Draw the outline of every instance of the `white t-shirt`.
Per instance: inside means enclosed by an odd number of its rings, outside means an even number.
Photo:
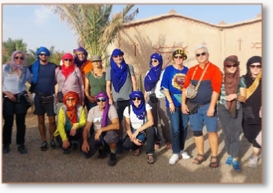
[[[133,129],[137,129],[141,127],[143,124],[143,120],[138,119],[136,115],[133,111],[133,108],[131,104],[130,106],[130,117],[129,116],[129,112],[128,105],[124,110],[123,115],[128,118],[130,118],[131,123],[131,124],[133,128]],[[147,102],[146,105],[146,112],[152,109],[152,108]],[[147,122],[147,117],[146,119],[147,115],[145,118],[145,122]]]
[[[103,111],[99,111],[99,107],[97,106],[94,107],[90,109],[88,114],[87,121],[89,121],[93,123],[94,127],[94,131],[96,132],[101,128],[101,124],[102,120]],[[118,118],[118,115],[116,109],[113,105],[110,105],[108,113],[107,124],[107,125],[112,123],[111,120],[115,118]]]

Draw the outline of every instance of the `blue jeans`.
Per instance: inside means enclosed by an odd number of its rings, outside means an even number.
[[[189,119],[189,115],[187,114],[183,114],[181,108],[182,107],[175,107],[175,112],[173,113],[172,114],[168,108],[168,114],[170,119],[171,125],[171,137],[173,154],[177,154],[180,153],[181,150],[184,150],[185,141],[187,137],[187,128]]]

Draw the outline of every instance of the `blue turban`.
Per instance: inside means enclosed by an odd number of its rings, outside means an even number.
[[[47,55],[50,56],[50,51],[45,47],[41,46],[41,47],[37,49],[36,54],[38,60],[38,55],[43,52]]]
[[[132,106],[133,111],[136,115],[139,118],[137,119],[143,120],[147,113],[146,112],[146,106],[145,108],[146,103],[145,102],[143,93],[140,91],[134,91],[129,95],[130,99],[130,103]],[[132,98],[134,98],[137,97],[141,98],[141,102],[139,106],[137,107],[135,106],[133,100],[132,102]]]

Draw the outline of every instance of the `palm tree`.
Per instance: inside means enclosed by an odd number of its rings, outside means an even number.
[[[129,13],[134,6],[134,4],[126,5],[122,11],[117,13],[111,14],[113,6],[112,4],[63,4],[61,5],[46,5],[44,6],[52,8],[53,12],[60,15],[61,21],[66,21],[76,33],[78,36],[78,44],[86,49],[89,54],[95,55],[100,55],[104,58],[108,57],[106,53],[107,48],[115,39],[117,33],[123,23],[129,22],[133,20],[138,13],[138,7],[134,12],[130,14]]]
[[[10,60],[11,58],[10,59],[12,52],[14,52],[16,50],[20,50],[26,53],[27,48],[27,44],[22,41],[24,40],[20,39],[17,39],[13,40],[10,38],[8,38],[8,40],[3,42],[3,51],[2,64],[3,64]]]

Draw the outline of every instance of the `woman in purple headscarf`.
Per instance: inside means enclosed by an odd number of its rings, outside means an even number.
[[[165,148],[167,149],[171,149],[171,148],[170,126],[168,116],[165,103],[165,96],[161,89],[161,81],[163,76],[164,70],[162,70],[163,61],[162,56],[160,53],[153,53],[150,57],[150,69],[146,74],[146,75],[144,79],[145,95],[144,93],[146,99],[149,98],[148,102],[151,106],[152,108],[152,112],[154,119],[154,127],[158,129],[158,124],[160,123],[164,140],[166,145]],[[160,148],[160,144],[161,138],[159,132],[157,132],[155,146],[156,150]]]
[[[123,114],[125,118],[125,126],[127,134],[124,140],[123,145],[123,149],[128,150],[133,149],[133,156],[139,156],[141,152],[141,149],[145,140],[147,139],[147,144],[146,148],[147,160],[149,164],[153,164],[155,161],[154,153],[155,131],[154,126],[153,128],[154,121],[151,109],[153,108],[149,104],[145,102],[143,93],[140,91],[133,91],[130,95],[130,106],[126,107]]]
[[[106,147],[107,149],[106,143],[110,148],[110,158],[108,162],[108,166],[114,166],[116,163],[116,148],[119,137],[117,132],[119,128],[119,122],[117,112],[114,106],[109,104],[109,100],[107,95],[105,92],[101,92],[96,95],[97,106],[90,109],[88,113],[87,122],[83,132],[83,138],[82,151],[85,157],[88,158],[94,155],[98,148],[99,152],[98,158],[103,159],[106,155]],[[94,125],[94,130],[89,131],[92,125]],[[89,136],[90,133],[90,138]]]

